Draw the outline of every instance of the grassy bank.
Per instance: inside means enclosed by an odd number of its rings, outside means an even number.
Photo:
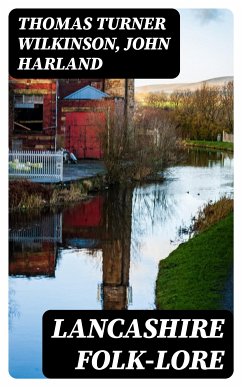
[[[182,244],[165,259],[160,261],[156,287],[156,304],[158,309],[173,310],[178,309],[223,309],[223,293],[228,276],[233,264],[233,214],[231,211],[224,219],[220,220],[215,224],[204,227],[206,228],[187,242]]]
[[[85,198],[89,193],[103,189],[106,184],[105,177],[96,177],[93,178],[72,182],[68,184],[54,184],[48,185],[31,182],[27,180],[11,180],[9,183],[9,210],[22,210],[58,206],[65,205],[69,203],[77,202]]]
[[[216,149],[220,150],[233,151],[233,143],[226,142],[212,141],[206,141],[190,140],[186,140],[185,143],[186,146],[197,147],[207,148]]]

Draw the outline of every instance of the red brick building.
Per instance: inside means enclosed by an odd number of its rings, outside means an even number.
[[[100,133],[106,126],[106,108],[114,109],[117,103],[122,104],[124,117],[128,118],[134,108],[134,83],[132,79],[33,79],[16,79],[10,78],[10,90],[9,97],[10,101],[9,128],[9,145],[10,149],[54,150],[62,147],[74,152],[78,158],[102,158],[103,151],[100,139]]]

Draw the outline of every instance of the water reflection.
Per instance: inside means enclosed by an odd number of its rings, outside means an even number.
[[[192,147],[186,150],[187,154],[185,165],[192,165],[198,167],[211,167],[215,165],[219,165],[222,167],[226,165],[231,163],[233,160],[233,153],[231,152],[223,152],[219,150],[212,149],[208,149]]]
[[[126,309],[130,298],[129,279],[132,200],[132,189],[111,190],[102,195],[98,195],[79,204],[74,207],[65,209],[63,213],[44,213],[38,212],[34,214],[10,214],[10,221],[11,227],[9,233],[9,274],[13,277],[55,277],[55,271],[63,250],[72,249],[77,250],[86,249],[90,255],[94,255],[100,249],[102,253],[102,284],[98,284],[98,295],[103,309]]]
[[[9,274],[13,276],[24,276],[28,277],[41,276],[55,276],[55,271],[57,248],[57,243],[62,241],[62,213],[56,213],[53,214],[36,212],[34,213],[10,214],[9,222],[11,227],[9,231]]]
[[[167,171],[164,183],[146,184],[133,188],[114,188],[90,198],[72,207],[56,212],[50,211],[18,213],[10,214],[9,247],[9,273],[11,277],[55,277],[58,264],[68,252],[76,253],[83,251],[95,260],[101,260],[102,276],[102,281],[97,284],[97,297],[101,307],[105,309],[126,309],[132,302],[132,289],[130,285],[131,254],[133,266],[139,260],[144,248],[144,239],[148,238],[149,248],[152,252],[156,250],[152,238],[158,235],[161,242],[166,235],[159,258],[167,256],[171,249],[171,245],[175,245],[180,228],[189,226],[194,209],[198,209],[200,203],[232,192],[232,154],[228,154],[218,151],[206,151],[199,149],[188,149],[188,158],[185,166],[174,167]]]
[[[107,234],[107,238],[103,246],[103,275],[102,298],[102,304],[104,309],[126,309],[128,304],[129,284],[130,254],[131,226],[132,202],[132,191],[129,189],[121,189],[118,191],[112,190],[107,194],[105,204],[105,212],[106,216],[105,221],[105,225]]]
[[[15,377],[43,377],[41,369],[41,322],[43,313],[48,309],[154,309],[154,290],[159,260],[165,258],[178,245],[176,241],[179,229],[190,225],[192,217],[202,205],[210,200],[215,200],[222,196],[233,192],[233,158],[220,152],[206,152],[199,150],[189,150],[187,164],[168,169],[164,183],[139,185],[134,188],[115,188],[96,195],[74,206],[55,212],[45,211],[34,213],[10,214],[9,249],[9,271],[10,277],[9,288],[10,354],[10,374]]]

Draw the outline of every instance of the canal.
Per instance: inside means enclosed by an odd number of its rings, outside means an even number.
[[[225,195],[233,196],[233,155],[218,151],[210,151],[192,148],[188,153],[188,160],[182,165],[170,168],[166,172],[164,182],[147,184],[133,188],[113,188],[97,194],[78,204],[58,211],[45,210],[41,212],[10,214],[9,245],[9,371],[14,378],[42,378],[41,361],[41,332],[42,316],[45,311],[52,309],[155,309],[154,292],[159,260],[167,257],[169,253],[188,237],[185,231],[191,223],[192,217],[197,214],[198,209],[210,200],[214,201]]]

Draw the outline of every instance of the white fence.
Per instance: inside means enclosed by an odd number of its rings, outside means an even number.
[[[48,151],[9,151],[9,177],[28,179],[38,182],[58,182],[63,180],[63,152],[61,151],[56,152]]]
[[[32,223],[27,224],[21,227],[12,227],[9,232],[9,241],[19,242],[24,243],[35,243],[45,241],[53,242],[57,242],[62,243],[62,214],[46,215],[40,219]]]

